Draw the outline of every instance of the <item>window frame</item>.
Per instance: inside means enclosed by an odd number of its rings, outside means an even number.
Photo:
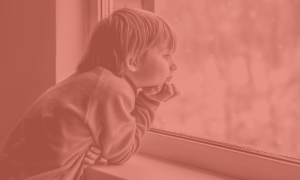
[[[142,145],[139,152],[145,154],[184,164],[222,174],[236,178],[248,180],[262,180],[266,179],[279,180],[285,179],[294,180],[298,180],[300,176],[300,160],[298,159],[265,152],[251,147],[217,141],[203,138],[199,138],[183,134],[178,134],[158,129],[154,129],[152,128],[145,136],[142,141]],[[97,3],[98,21],[110,14],[113,10],[113,0],[89,0],[90,2]],[[154,12],[154,0],[141,0],[143,5],[144,9]]]

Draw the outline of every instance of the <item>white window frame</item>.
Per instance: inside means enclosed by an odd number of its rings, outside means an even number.
[[[192,166],[244,180],[300,180],[300,160],[295,158],[287,157],[258,150],[254,148],[201,138],[198,138],[187,135],[179,134],[157,129],[151,129],[145,136],[143,139],[142,146],[139,152],[149,155],[184,164]],[[98,3],[98,20],[100,20],[113,12],[113,0],[90,0]],[[153,0],[143,0],[145,4],[146,4]]]

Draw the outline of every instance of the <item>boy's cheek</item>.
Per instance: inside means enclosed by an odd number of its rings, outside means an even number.
[[[149,77],[149,83],[151,81],[152,86],[157,86],[161,87],[161,90],[164,86],[165,84],[165,80],[164,82],[163,80],[159,78],[154,78],[154,80],[152,76],[150,79]]]

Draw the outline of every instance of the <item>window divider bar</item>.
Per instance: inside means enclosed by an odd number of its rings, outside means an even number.
[[[110,15],[113,11],[113,0],[98,0],[98,21],[99,21]]]

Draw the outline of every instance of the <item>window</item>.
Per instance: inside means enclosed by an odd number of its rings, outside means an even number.
[[[198,137],[204,137],[230,143],[247,145],[262,150],[295,158],[300,158],[300,81],[299,77],[300,39],[300,14],[298,10],[300,6],[300,1],[248,1],[228,0],[224,1],[196,0],[185,1],[181,0],[160,0],[155,2],[154,11],[166,19],[175,29],[178,35],[178,47],[174,58],[178,65],[178,69],[175,73],[174,82],[181,88],[181,95],[160,108],[154,125],[161,130],[161,128],[174,132],[180,132]]]
[[[244,179],[298,179],[300,170],[300,81],[299,77],[300,39],[300,14],[298,10],[300,6],[300,1],[267,1],[259,0],[255,1],[247,0],[243,1],[233,0],[220,1],[213,0],[113,0],[113,10],[128,6],[146,9],[152,11],[166,19],[174,28],[178,35],[178,46],[174,58],[178,66],[173,81],[180,87],[181,95],[160,107],[158,111],[154,127],[146,137],[141,152],[154,155]]]

